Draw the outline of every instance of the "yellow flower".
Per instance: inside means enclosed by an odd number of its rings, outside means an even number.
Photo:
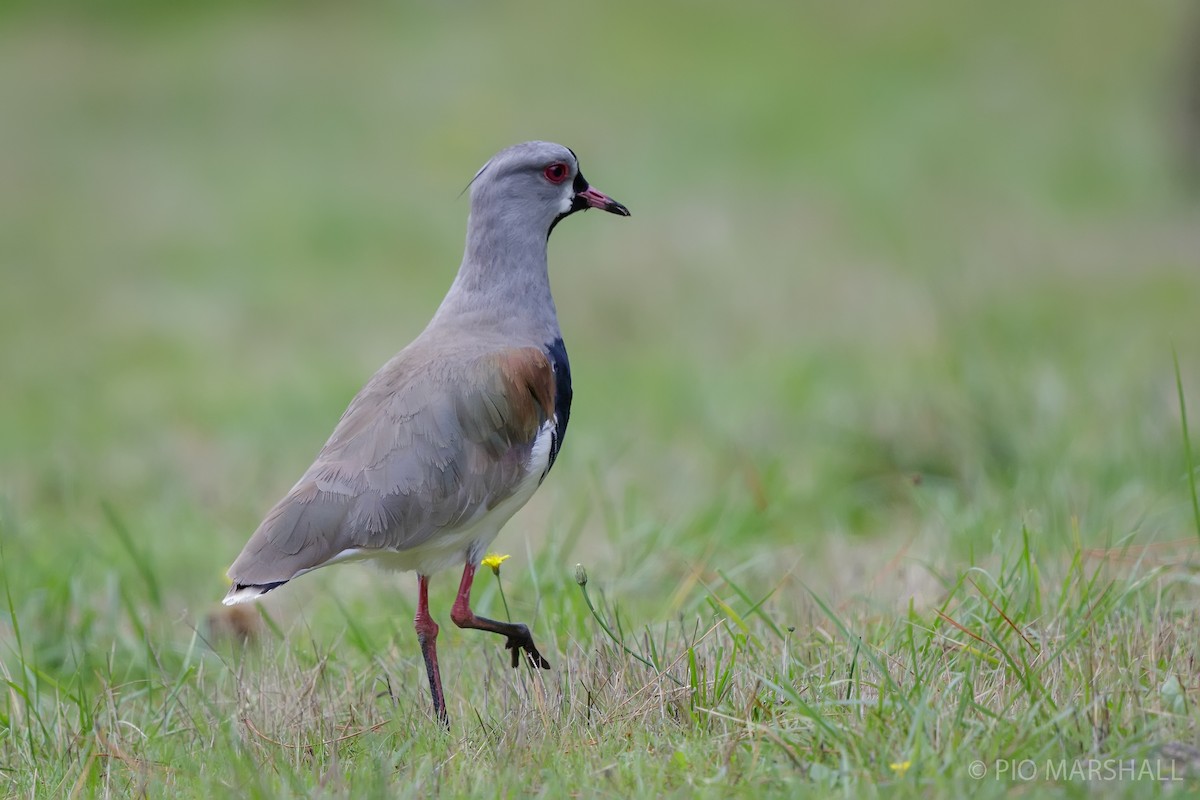
[[[481,560],[482,565],[490,568],[494,574],[498,576],[501,563],[511,557],[507,554],[503,555],[491,553]]]
[[[911,759],[901,762],[897,762],[889,764],[889,768],[897,774],[897,777],[903,777],[912,765]]]

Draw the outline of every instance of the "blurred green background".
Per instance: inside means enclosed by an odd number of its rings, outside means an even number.
[[[224,592],[223,572],[265,511],[305,468],[358,386],[424,326],[458,267],[468,203],[459,191],[493,151],[526,138],[554,139],[574,148],[591,183],[630,206],[631,220],[586,214],[559,228],[550,244],[552,279],[576,381],[571,430],[555,475],[496,543],[519,566],[546,541],[561,541],[563,570],[583,560],[646,620],[672,613],[683,576],[719,567],[892,605],[928,589],[919,578],[888,585],[902,560],[939,569],[1018,542],[1023,525],[1045,547],[1177,540],[1192,535],[1172,360],[1177,347],[1187,393],[1200,409],[1200,227],[1192,188],[1200,13],[1184,2],[971,4],[934,0],[907,3],[261,4],[43,4],[7,7],[0,16],[0,501],[4,577],[31,632],[51,581],[84,609],[149,563],[176,621],[198,621]],[[343,567],[288,595],[298,603],[334,580],[410,595],[409,582]]]

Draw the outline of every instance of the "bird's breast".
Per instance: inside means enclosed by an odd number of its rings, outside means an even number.
[[[555,391],[554,398],[554,428],[546,472],[552,467],[564,440],[569,420],[572,397],[572,387],[569,360],[563,340],[560,336],[546,346],[546,351],[554,372]]]

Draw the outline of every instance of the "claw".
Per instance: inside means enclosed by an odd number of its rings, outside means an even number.
[[[546,670],[550,670],[550,663],[539,653],[526,626],[522,625],[522,630],[515,634],[508,637],[505,647],[512,652],[512,668],[518,668],[520,661],[520,653],[523,649],[527,654],[533,666]]]

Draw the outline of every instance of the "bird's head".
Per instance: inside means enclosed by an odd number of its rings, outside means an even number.
[[[592,187],[582,175],[574,152],[568,148],[551,142],[531,141],[510,147],[495,155],[476,175],[471,184],[472,214],[484,208],[494,209],[506,224],[537,226],[545,230],[547,237],[557,222],[576,211],[597,208],[622,216],[631,215],[625,206]]]

